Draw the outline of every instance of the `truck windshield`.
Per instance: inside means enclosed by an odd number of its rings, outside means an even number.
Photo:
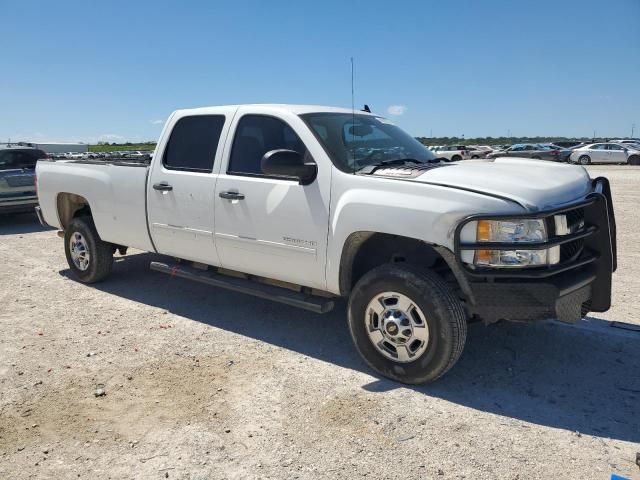
[[[426,163],[435,159],[435,154],[401,129],[383,118],[369,115],[342,113],[313,113],[300,115],[302,119],[306,122],[325,149],[336,167],[346,172],[354,172],[370,165],[384,164],[396,161],[400,162],[405,159],[411,162]]]

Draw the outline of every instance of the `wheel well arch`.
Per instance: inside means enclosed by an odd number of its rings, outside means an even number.
[[[81,216],[92,216],[92,215],[89,203],[84,197],[73,193],[62,192],[57,195],[56,201],[56,205],[58,217],[61,227],[64,230],[74,218]]]
[[[349,295],[353,287],[362,276],[374,268],[387,263],[409,262],[415,265],[420,265],[431,269],[451,285],[463,298],[473,301],[469,296],[471,292],[467,281],[457,267],[453,254],[444,247],[430,244],[424,241],[409,237],[391,234],[367,231],[353,232],[345,241],[340,261],[339,280],[340,294],[345,297]]]

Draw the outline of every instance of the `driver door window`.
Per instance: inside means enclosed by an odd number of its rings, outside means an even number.
[[[306,147],[291,127],[281,120],[273,117],[262,115],[245,115],[240,120],[237,127],[229,161],[228,173],[235,175],[264,176],[261,167],[261,160],[264,154],[272,150],[283,149],[294,150],[304,156],[308,155]]]

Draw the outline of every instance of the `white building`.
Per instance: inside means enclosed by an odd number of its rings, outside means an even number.
[[[63,153],[70,152],[79,153],[88,152],[89,147],[88,144],[80,143],[47,142],[18,142],[17,144],[21,145],[30,146],[40,149],[48,153]]]

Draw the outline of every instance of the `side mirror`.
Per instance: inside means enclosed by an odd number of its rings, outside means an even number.
[[[313,182],[317,175],[317,166],[315,162],[311,161],[305,162],[303,155],[296,151],[284,149],[268,151],[261,159],[261,166],[262,172],[266,175],[297,179],[301,185],[307,185]]]

